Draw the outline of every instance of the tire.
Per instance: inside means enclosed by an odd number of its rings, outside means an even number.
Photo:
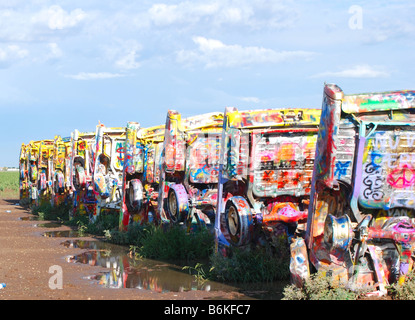
[[[235,246],[242,246],[246,245],[250,242],[252,238],[253,226],[253,219],[250,206],[244,197],[236,196],[229,199],[226,204],[225,209],[225,218],[227,230],[229,234],[231,244]]]
[[[140,180],[138,179],[133,179],[129,182],[128,195],[128,199],[129,209],[133,212],[137,212],[141,210],[143,206],[143,186]]]
[[[167,212],[171,221],[174,223],[178,223],[182,222],[186,219],[189,212],[189,208],[187,191],[185,190],[184,186],[180,184],[177,184],[170,187],[169,190],[167,200]]]

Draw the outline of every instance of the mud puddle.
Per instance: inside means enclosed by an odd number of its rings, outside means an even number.
[[[85,235],[75,230],[53,230],[42,233],[45,237],[79,238],[66,240],[61,243],[63,247],[84,249],[85,251],[76,255],[70,255],[64,258],[69,263],[80,263],[104,268],[109,271],[102,271],[87,277],[93,284],[116,289],[133,288],[141,290],[148,290],[160,293],[171,292],[180,292],[200,290],[209,291],[236,292],[244,295],[244,299],[256,299],[279,300],[283,297],[282,291],[288,282],[259,283],[241,284],[222,283],[213,281],[198,281],[194,274],[182,269],[186,262],[177,264],[136,257],[126,247],[98,240],[90,240],[78,239]],[[35,225],[39,227],[52,228],[61,226],[60,222],[44,222]]]
[[[62,245],[69,248],[74,248],[87,249],[83,253],[66,257],[67,263],[80,263],[107,268],[109,270],[88,277],[87,279],[106,287],[111,288],[134,288],[144,290],[149,290],[160,293],[167,292],[181,292],[193,290],[236,292],[243,294],[248,298],[259,299],[281,299],[283,289],[287,283],[256,284],[238,285],[227,284],[211,281],[198,281],[195,276],[181,269],[183,264],[179,265],[155,260],[139,258],[133,256],[126,247],[119,246],[101,241],[92,241],[76,239],[63,241]]]
[[[53,230],[55,231],[51,231],[45,232],[44,231],[43,236],[48,237],[79,237],[81,236],[80,232],[79,232],[75,230]],[[40,226],[39,224],[38,226]]]
[[[19,217],[18,220],[23,221],[36,221],[41,222],[34,225],[36,227],[53,228],[57,228],[62,226],[63,224],[62,222],[56,221],[48,221],[40,219],[40,217],[38,216],[33,215],[29,216]]]
[[[36,227],[49,228],[57,228],[62,226],[62,223],[58,222],[47,222],[45,223],[39,223],[35,225]]]
[[[35,216],[26,216],[24,217],[19,217],[18,220],[23,221],[39,221],[39,217]]]

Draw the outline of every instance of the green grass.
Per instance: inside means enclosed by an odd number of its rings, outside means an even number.
[[[232,247],[230,248],[228,257],[224,257],[219,254],[213,254],[210,258],[211,270],[209,275],[210,279],[226,282],[240,282],[244,283],[255,282],[269,282],[289,279],[289,263],[290,259],[289,248],[287,244],[281,241],[274,247],[269,246],[261,247],[254,247],[249,250]]]
[[[71,205],[67,204],[63,204],[59,206],[54,207],[50,206],[52,205],[48,202],[42,204],[37,207],[32,208],[32,212],[33,214],[38,216],[40,220],[42,220],[63,221],[64,222],[69,221],[69,212],[71,208]]]
[[[165,260],[184,260],[188,261],[204,259],[208,259],[214,248],[214,237],[206,230],[200,230],[196,232],[188,234],[184,228],[177,226],[168,226],[166,227],[150,225],[141,225],[133,223],[126,232],[120,232],[116,230],[109,230],[106,234],[108,240],[116,244],[127,245],[134,247],[136,253],[145,258],[151,258]]]
[[[19,197],[19,172],[17,171],[0,171],[0,198],[14,198],[18,199]]]

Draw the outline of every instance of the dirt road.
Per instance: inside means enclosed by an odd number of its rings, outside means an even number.
[[[0,199],[0,283],[5,283],[6,287],[0,290],[0,300],[131,300],[189,300],[212,299],[244,299],[244,296],[239,293],[196,291],[159,293],[150,291],[135,289],[116,289],[106,288],[92,283],[85,278],[100,271],[96,266],[92,272],[90,266],[65,262],[65,256],[78,254],[84,250],[77,248],[67,248],[61,245],[62,239],[41,236],[47,228],[35,227],[36,221],[23,220],[19,218],[31,216],[28,210],[16,204],[18,200],[6,200]],[[52,279],[57,276],[58,272],[55,266],[61,267],[62,273],[62,289],[57,288],[51,289],[57,282]],[[63,225],[62,229],[68,228]]]

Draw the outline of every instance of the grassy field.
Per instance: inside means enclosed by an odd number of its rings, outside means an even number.
[[[0,198],[5,199],[18,199],[19,197],[19,172],[17,171],[0,171]]]

